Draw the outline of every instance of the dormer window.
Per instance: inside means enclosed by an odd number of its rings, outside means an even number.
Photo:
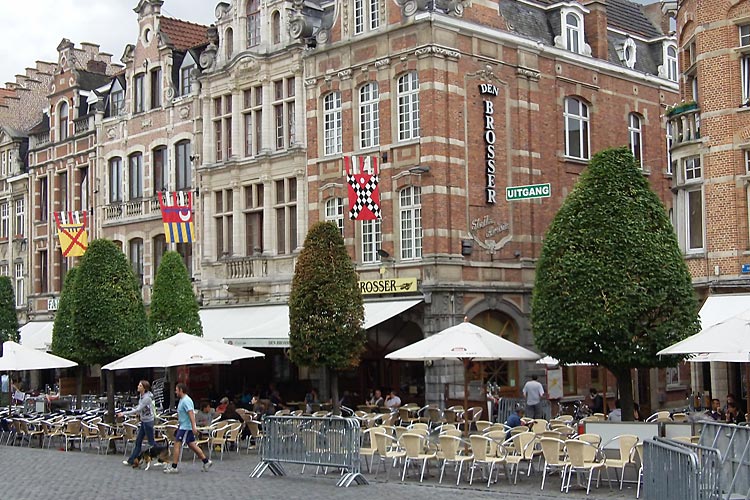
[[[617,45],[616,51],[621,62],[628,68],[633,69],[635,65],[636,59],[636,47],[635,43],[632,38],[627,38],[625,41]]]
[[[193,81],[192,73],[196,67],[195,61],[190,53],[188,52],[181,64],[179,72],[179,96],[185,96],[190,94],[192,90],[192,79]]]
[[[119,80],[115,79],[112,85],[109,96],[109,116],[117,116],[121,114],[124,110],[124,101],[125,93],[123,88],[120,84]]]
[[[354,35],[360,34],[377,29],[380,25],[379,6],[379,0],[354,0]]]
[[[667,44],[666,46],[664,62],[665,62],[666,72],[667,79],[676,82],[678,81],[678,66],[677,49],[676,45],[672,44]]]
[[[566,49],[572,52],[578,53],[582,53],[583,41],[583,20],[581,16],[576,13],[568,11],[563,11],[563,31]]]

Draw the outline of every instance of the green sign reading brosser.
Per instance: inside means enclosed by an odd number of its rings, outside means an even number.
[[[506,187],[506,200],[511,201],[525,199],[549,197],[551,196],[551,187],[549,183],[544,184],[510,187]]]

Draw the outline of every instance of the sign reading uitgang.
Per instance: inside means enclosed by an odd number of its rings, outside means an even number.
[[[363,280],[358,282],[360,289],[362,295],[377,294],[390,294],[416,292],[417,290],[417,278],[393,278],[389,279]]]
[[[510,201],[526,199],[551,197],[551,186],[549,182],[545,184],[530,185],[510,187],[506,187],[506,200]]]

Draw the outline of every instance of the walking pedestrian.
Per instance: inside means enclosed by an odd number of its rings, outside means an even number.
[[[541,405],[541,400],[545,393],[543,386],[538,380],[538,376],[535,374],[531,376],[533,380],[527,381],[522,390],[523,393],[526,398],[526,413],[529,418],[538,419],[542,418],[543,416]]]
[[[194,408],[194,404],[191,398],[187,394],[187,386],[183,383],[176,383],[175,394],[179,401],[178,406],[178,429],[175,433],[175,440],[172,464],[165,467],[164,473],[179,473],[178,466],[182,444],[184,443],[203,461],[202,471],[207,472],[212,465],[212,461],[208,459],[200,448],[195,442],[197,433]]]
[[[151,447],[156,448],[154,433],[155,405],[151,391],[151,386],[149,382],[145,380],[141,380],[137,386],[137,390],[140,396],[138,404],[134,409],[124,412],[119,412],[116,416],[125,416],[138,414],[140,419],[140,424],[132,453],[128,459],[123,461],[123,465],[132,466],[136,458],[141,454],[143,437],[146,437]]]

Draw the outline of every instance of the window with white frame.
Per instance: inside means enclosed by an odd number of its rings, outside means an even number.
[[[702,178],[702,174],[700,158],[698,155],[693,157],[686,158],[683,160],[684,168],[684,181],[687,182],[700,181]]]
[[[214,217],[214,224],[216,240],[216,258],[229,257],[233,255],[233,189],[215,190],[214,195],[215,206]]]
[[[674,367],[668,367],[665,369],[666,381],[666,385],[669,389],[669,387],[675,387],[680,386],[680,373],[679,366]]]
[[[261,85],[243,90],[243,105],[244,141],[244,157],[250,157],[255,155],[262,149],[262,119],[263,89]]]
[[[750,24],[746,24],[738,26],[739,32],[739,43],[741,47],[750,46]]]
[[[740,58],[741,72],[740,70],[741,80],[741,90],[742,94],[741,101],[742,106],[746,106],[750,105],[750,55],[744,55]]]
[[[584,44],[583,37],[583,18],[579,14],[568,11],[562,11],[563,21],[563,30],[565,42],[565,48],[570,51],[576,53],[582,53],[582,49]]]
[[[578,98],[572,97],[565,98],[564,111],[565,137],[565,156],[576,159],[588,160],[590,156],[589,117],[588,106]]]
[[[403,141],[415,139],[420,137],[419,89],[419,83],[417,71],[412,71],[399,77],[397,85],[398,97],[397,101],[398,109],[398,140]]]
[[[135,153],[128,157],[128,179],[129,191],[128,189],[129,200],[139,199],[143,197],[143,157],[141,153]]]
[[[342,113],[341,94],[337,90],[326,95],[323,100],[323,115],[324,137],[324,155],[329,155],[340,154],[342,151]]]
[[[261,40],[261,30],[260,7],[260,0],[249,0],[247,3],[247,47],[254,47],[259,45]]]
[[[25,235],[25,201],[23,198],[15,199],[15,235],[21,237]]]
[[[643,169],[643,165],[642,120],[640,116],[634,113],[629,113],[629,120],[628,128],[629,138],[629,147],[640,168]]]
[[[19,307],[23,306],[25,303],[24,271],[23,263],[15,263],[15,296],[16,306]]]
[[[0,170],[0,174],[3,176],[7,175],[8,170],[8,164],[7,157],[9,156],[9,152],[3,151],[0,155],[2,166]]]
[[[134,89],[134,107],[133,112],[136,113],[143,112],[145,108],[145,91],[144,86],[145,78],[144,74],[139,74],[134,77],[133,85]]]
[[[360,34],[377,29],[380,25],[379,0],[354,0],[354,35]]]
[[[272,15],[271,31],[272,39],[272,44],[279,44],[281,41],[281,25],[280,12],[275,10]]]
[[[264,203],[264,187],[263,183],[257,183],[244,186],[244,193],[245,205],[243,211],[245,219],[245,255],[249,256],[261,254],[264,249],[263,239]]]
[[[274,93],[273,110],[274,114],[275,136],[275,150],[282,150],[292,145],[295,140],[295,77],[289,77],[287,78],[278,80],[273,83]]]
[[[686,208],[685,212],[686,220],[686,235],[687,251],[690,252],[702,251],[704,247],[704,229],[703,206],[702,186],[698,185],[697,187],[685,191],[685,200]]]
[[[381,248],[381,220],[363,220],[361,229],[362,245],[362,263],[375,263],[378,259],[377,251]]]
[[[360,87],[359,94],[359,114],[360,136],[360,148],[365,149],[377,146],[379,145],[379,95],[377,82],[369,82]]]
[[[69,109],[67,102],[63,101],[60,105],[58,109],[58,139],[62,141],[68,138]]]
[[[158,146],[152,150],[151,155],[152,171],[153,187],[154,191],[163,191],[169,189],[169,170],[168,165],[167,150],[166,146]]]
[[[122,160],[120,157],[116,157],[109,160],[109,203],[117,203],[122,202],[123,197],[122,182],[123,173],[122,170]]]
[[[667,78],[672,81],[677,82],[679,75],[678,70],[678,66],[677,49],[675,45],[669,44],[666,49],[665,62],[667,73]]]
[[[4,202],[0,204],[0,238],[4,239],[8,239],[9,235],[10,218],[9,217],[9,202]]]
[[[666,135],[665,133],[666,141],[666,151],[667,167],[666,172],[668,175],[672,175],[674,171],[672,163],[673,162],[672,157],[671,150],[673,143],[673,135],[672,122],[667,120],[666,125]]]
[[[343,199],[339,197],[337,197],[326,200],[325,207],[325,221],[335,223],[343,237],[344,231],[344,206]]]
[[[9,265],[6,263],[2,263],[4,264],[0,264],[0,276],[6,276],[6,277],[10,276],[9,273]]]
[[[213,113],[214,141],[215,149],[215,161],[219,162],[223,160],[229,159],[232,154],[232,100],[233,98],[231,94],[217,97],[213,99],[214,108]]]
[[[119,116],[124,110],[124,91],[121,86],[118,80],[115,80],[112,87],[109,98],[109,116]]]
[[[294,177],[274,181],[275,192],[274,209],[276,218],[277,254],[290,254],[297,248],[297,179]]]
[[[183,60],[179,70],[179,96],[186,96],[190,94],[192,90],[193,77],[192,74],[196,67],[195,61],[190,53],[188,52]]]
[[[150,71],[150,109],[156,109],[162,106],[162,72],[161,68],[155,68]]]
[[[129,254],[131,266],[134,274],[139,284],[143,286],[143,239],[139,238],[135,238],[129,241]]]
[[[400,190],[400,233],[401,259],[405,260],[422,258],[422,231],[421,208],[421,188],[418,186],[410,186]]]
[[[175,144],[176,184],[175,188],[178,190],[184,190],[192,188],[192,175],[191,144],[189,140],[183,140]]]

